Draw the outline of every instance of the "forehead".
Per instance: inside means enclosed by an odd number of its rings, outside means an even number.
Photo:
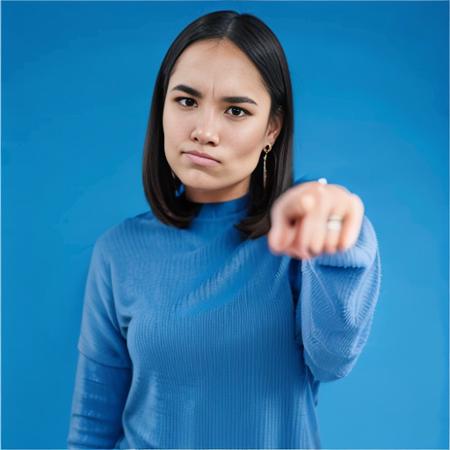
[[[227,40],[220,40],[196,42],[185,49],[176,62],[169,83],[169,89],[179,83],[187,84],[201,90],[205,94],[211,89],[215,89],[224,94],[236,94],[262,96],[269,96],[257,68],[244,52]]]

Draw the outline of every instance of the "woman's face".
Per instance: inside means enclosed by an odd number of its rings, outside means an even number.
[[[184,185],[187,198],[198,203],[227,201],[240,197],[248,192],[251,174],[256,167],[266,144],[273,144],[280,131],[282,121],[278,119],[269,124],[270,96],[263,84],[257,69],[244,53],[229,41],[197,41],[184,50],[178,59],[170,79],[164,104],[163,117],[164,143],[165,155],[172,170]],[[204,158],[198,159],[186,155],[187,151],[196,151],[208,154],[218,161],[206,166]],[[227,97],[246,97],[232,99]]]

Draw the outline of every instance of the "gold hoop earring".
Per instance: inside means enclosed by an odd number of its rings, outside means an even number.
[[[263,184],[264,190],[266,187],[267,174],[266,163],[267,155],[271,150],[272,147],[271,144],[267,144],[264,148],[263,150],[265,153],[263,161]]]

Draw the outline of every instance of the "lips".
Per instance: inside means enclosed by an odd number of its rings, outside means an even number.
[[[220,161],[214,158],[210,155],[206,153],[197,151],[186,151],[182,153],[187,153],[202,157],[208,159],[218,162],[220,162]]]

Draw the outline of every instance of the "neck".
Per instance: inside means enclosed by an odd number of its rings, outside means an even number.
[[[218,190],[198,189],[185,186],[185,193],[187,199],[192,202],[197,203],[215,203],[231,201],[243,197],[249,190],[249,184],[247,179],[234,186]]]

